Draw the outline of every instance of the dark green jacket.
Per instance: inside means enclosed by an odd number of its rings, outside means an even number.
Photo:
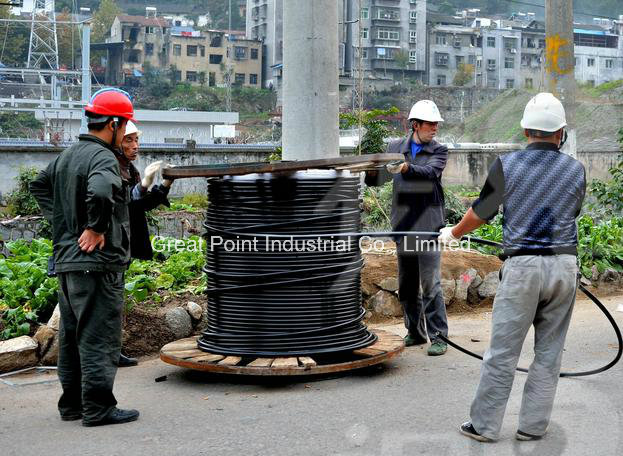
[[[57,272],[84,271],[122,271],[126,269],[130,259],[129,253],[130,237],[128,208],[129,190],[122,182],[118,162],[111,148],[107,143],[92,135],[80,135],[79,142],[66,149],[42,171],[30,186],[31,193],[35,196],[45,217],[51,222],[53,230],[54,258]],[[96,248],[91,254],[82,251],[78,244],[78,239],[87,227],[98,233],[105,233],[105,245],[103,249]]]

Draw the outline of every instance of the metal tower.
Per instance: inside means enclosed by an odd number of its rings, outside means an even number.
[[[59,69],[58,46],[55,11],[55,0],[33,0],[33,7],[28,60],[28,68],[38,68],[45,67],[56,70]]]

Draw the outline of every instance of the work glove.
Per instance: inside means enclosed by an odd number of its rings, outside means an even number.
[[[453,241],[460,241],[460,239],[455,237],[452,233],[452,228],[453,230],[454,226],[451,226],[440,229],[440,234],[438,238],[438,242],[444,244],[448,244]]]
[[[160,160],[150,164],[146,167],[144,172],[144,176],[141,181],[141,186],[147,189],[151,186],[154,180],[156,175],[159,171],[163,162]]]
[[[404,161],[400,160],[398,161],[391,162],[386,164],[386,167],[387,171],[393,174],[398,174],[402,173],[404,168],[408,166]]]
[[[173,179],[163,179],[163,185],[168,188],[172,185],[173,181]],[[169,163],[166,163],[162,168],[164,169],[171,168],[175,167],[176,166]]]

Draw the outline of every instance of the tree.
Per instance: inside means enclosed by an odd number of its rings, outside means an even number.
[[[93,15],[92,29],[91,34],[91,43],[99,43],[104,42],[106,38],[110,36],[110,30],[116,16],[121,15],[122,11],[118,6],[114,0],[102,0],[98,8]]]
[[[409,61],[409,56],[408,52],[403,49],[401,49],[394,53],[394,60],[396,64],[402,71],[402,80],[404,83],[405,77],[405,70],[408,69]]]
[[[474,70],[474,65],[461,63],[458,67],[457,73],[456,73],[453,81],[453,85],[458,86],[464,86],[468,84],[472,81]]]
[[[5,22],[0,24],[0,63],[9,66],[25,66],[28,58],[28,47],[30,30],[25,23],[15,23]],[[0,6],[0,19],[10,19],[14,17],[11,13],[9,6]]]
[[[351,128],[355,126],[361,125],[366,131],[358,148],[358,154],[372,154],[383,153],[385,149],[384,139],[390,136],[390,132],[388,126],[388,122],[381,118],[396,114],[400,111],[396,107],[392,107],[386,110],[376,109],[369,111],[357,111],[340,114],[341,128]]]

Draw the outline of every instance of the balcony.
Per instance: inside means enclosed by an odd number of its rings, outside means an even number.
[[[391,10],[387,9],[377,9],[371,17],[372,21],[381,22],[394,22],[392,23],[400,22],[400,15],[398,11]]]

